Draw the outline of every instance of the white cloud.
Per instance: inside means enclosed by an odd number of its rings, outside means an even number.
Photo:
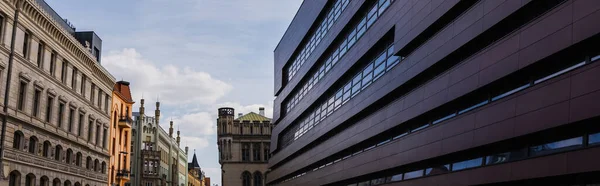
[[[196,112],[198,113],[193,113],[180,116],[175,116],[173,119],[174,124],[181,131],[183,135],[195,136],[210,135],[215,134],[216,128],[215,120],[211,114],[207,112]]]
[[[181,142],[182,149],[184,146],[188,146],[190,149],[189,153],[192,154],[194,149],[198,150],[203,148],[208,147],[209,143],[207,139],[202,137],[188,136],[182,135],[184,136],[181,136]]]
[[[112,51],[103,58],[103,66],[109,70],[118,79],[122,79],[131,82],[132,92],[134,99],[139,99],[144,92],[146,97],[152,100],[159,96],[161,103],[169,104],[173,105],[178,104],[190,104],[194,103],[207,104],[212,104],[231,90],[232,86],[220,80],[213,78],[210,74],[200,71],[196,71],[189,67],[179,68],[168,63],[163,66],[157,66],[146,59],[134,49],[127,48],[120,51]]]

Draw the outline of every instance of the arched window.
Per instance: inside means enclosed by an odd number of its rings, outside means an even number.
[[[68,180],[66,180],[63,185],[64,186],[71,186],[71,182]]]
[[[10,172],[9,179],[9,186],[21,186],[21,174],[16,170],[12,170],[14,171]]]
[[[60,179],[56,178],[53,180],[53,182],[52,186],[61,186]]]
[[[14,133],[13,144],[13,148],[18,149],[22,149],[22,144],[24,140],[24,136],[22,132],[20,131],[15,131]]]
[[[57,145],[55,149],[55,154],[54,156],[56,161],[62,161],[62,146],[58,145]]]
[[[36,184],[35,185],[36,178],[34,174],[31,173],[26,175],[25,186],[35,186]]]
[[[50,153],[51,143],[49,141],[45,141],[43,147],[43,156],[46,157],[50,157]]]
[[[68,150],[67,148],[66,157],[66,163],[68,164],[72,164],[73,162],[73,151],[69,148]]]
[[[75,184],[73,185],[77,186],[81,186],[81,183],[79,182],[75,182]]]
[[[98,171],[100,170],[100,163],[98,159],[95,159],[94,161],[94,165],[93,170],[97,172]]]
[[[29,140],[28,151],[29,153],[36,154],[36,150],[38,142],[38,141],[37,137],[33,136],[31,136]]]
[[[113,128],[116,128],[117,124],[117,120],[118,120],[117,116],[117,112],[115,111],[113,115],[114,115],[113,118],[114,118],[113,121]]]
[[[76,165],[81,167],[82,165],[82,156],[81,152],[78,152],[76,156]]]
[[[104,162],[102,162],[101,173],[106,174],[106,162],[102,161]]]
[[[49,186],[49,180],[47,176],[43,176],[40,178],[40,182],[39,186]]]
[[[86,167],[85,168],[89,170],[91,169],[92,163],[92,158],[88,156],[86,159]]]
[[[245,186],[251,186],[251,173],[246,171],[242,173],[242,185]]]
[[[257,170],[254,174],[253,179],[254,177],[254,186],[262,186],[262,174],[258,171]]]

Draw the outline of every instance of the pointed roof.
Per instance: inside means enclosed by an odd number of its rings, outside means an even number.
[[[197,160],[196,154],[194,153],[191,164],[191,168],[196,168],[200,167]]]
[[[259,122],[267,121],[271,121],[271,119],[256,113],[252,112],[249,113],[237,118],[237,120],[244,121],[242,120],[255,121],[261,121]]]

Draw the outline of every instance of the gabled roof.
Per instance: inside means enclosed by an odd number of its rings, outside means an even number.
[[[249,113],[237,118],[237,120],[244,121],[244,120],[253,121],[261,121],[259,122],[267,121],[271,121],[271,119],[256,113],[252,112]]]

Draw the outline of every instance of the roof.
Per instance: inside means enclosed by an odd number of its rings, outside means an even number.
[[[191,163],[191,167],[188,167],[189,168],[196,168],[200,167],[197,160],[196,154],[194,153],[192,160],[192,162],[187,166],[190,166]]]
[[[237,120],[244,121],[242,120],[255,121],[261,121],[259,122],[267,121],[271,121],[271,119],[256,113],[252,112],[249,113],[237,118]]]
[[[113,88],[113,92],[116,94],[125,101],[129,103],[134,103],[134,102],[131,95],[130,89],[129,87],[130,83],[125,81],[120,81],[116,83]]]

